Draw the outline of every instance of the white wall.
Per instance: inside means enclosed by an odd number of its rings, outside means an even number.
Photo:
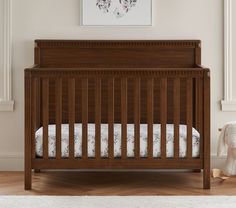
[[[212,154],[215,155],[218,133],[217,129],[222,126],[225,122],[236,119],[236,113],[228,113],[220,111],[220,101],[223,97],[223,0],[153,0],[154,26],[149,28],[108,28],[100,27],[88,28],[79,26],[79,17],[80,15],[79,0],[13,0],[13,93],[13,97],[16,102],[14,113],[0,113],[0,158],[2,154],[2,160],[0,159],[0,169],[9,168],[16,169],[24,164],[22,158],[15,160],[23,155],[24,137],[24,87],[23,89],[24,68],[33,64],[33,57],[34,39],[43,38],[78,39],[202,39],[202,63],[206,66],[211,68],[212,86],[212,99],[211,104],[212,110]],[[8,160],[10,155],[13,160]],[[4,161],[8,161],[7,165]]]
[[[233,16],[232,21],[233,19],[232,25],[233,23],[233,35],[232,33],[233,41],[233,77],[235,77],[236,79],[236,1],[232,1],[232,6]],[[233,84],[233,98],[236,99],[236,83],[234,79]]]
[[[3,67],[3,46],[2,48],[3,44],[3,0],[0,0],[0,100],[3,96],[3,69],[2,71]]]

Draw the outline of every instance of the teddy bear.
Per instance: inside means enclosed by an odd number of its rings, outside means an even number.
[[[227,123],[222,129],[219,138],[217,154],[219,156],[221,156],[227,153],[227,157],[224,169],[223,171],[225,175],[229,176],[236,175],[236,122],[229,122],[231,123]]]

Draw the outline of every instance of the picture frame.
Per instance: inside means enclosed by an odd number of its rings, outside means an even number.
[[[80,25],[83,26],[135,26],[139,27],[140,26],[152,26],[152,0],[95,0],[80,0],[81,13],[80,20]]]

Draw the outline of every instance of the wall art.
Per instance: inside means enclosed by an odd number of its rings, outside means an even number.
[[[81,25],[84,26],[152,26],[152,0],[81,0]]]

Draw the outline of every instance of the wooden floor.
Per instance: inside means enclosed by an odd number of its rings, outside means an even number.
[[[33,191],[23,191],[23,172],[0,172],[0,195],[77,195],[102,195],[100,196],[109,195],[168,195],[236,195],[236,178],[230,178],[229,180],[222,182],[216,179],[212,180],[212,190],[202,190],[202,180],[201,173],[176,173],[172,172],[167,173],[163,172],[90,172],[51,172],[33,173]]]

